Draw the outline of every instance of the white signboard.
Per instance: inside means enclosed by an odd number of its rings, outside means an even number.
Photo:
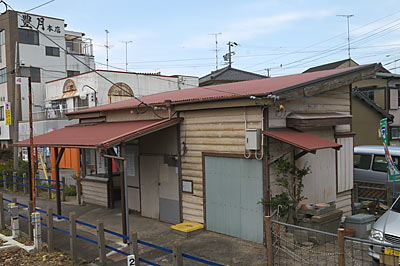
[[[127,265],[130,266],[135,266],[136,264],[135,255],[130,255],[128,256],[127,257]]]
[[[56,19],[24,13],[18,13],[18,27],[22,29],[35,30],[51,35],[57,35],[64,36],[64,21],[62,20]]]

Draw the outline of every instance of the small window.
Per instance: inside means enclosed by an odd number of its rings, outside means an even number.
[[[1,70],[0,68],[0,83],[3,83],[7,82],[7,72],[6,68],[2,68]]]
[[[19,29],[19,42],[22,43],[26,44],[39,45],[39,32],[37,31],[25,29]]]
[[[4,45],[5,43],[5,30],[1,30],[0,33],[0,45]]]
[[[363,154],[354,154],[354,168],[369,170],[370,169],[371,159],[372,156],[371,155]]]
[[[80,71],[68,70],[67,71],[67,77],[74,76],[80,74]]]
[[[53,47],[48,46],[44,47],[46,48],[46,55],[48,56],[52,56],[59,57],[60,55],[60,49],[56,47]]]
[[[96,159],[96,151],[91,149],[86,149],[84,150],[85,154],[86,173],[87,176],[94,176],[97,174]]]
[[[386,160],[385,156],[380,155],[376,155],[375,154],[373,163],[372,168],[372,170],[382,172],[387,172],[387,167]]]
[[[400,127],[392,127],[391,130],[391,139],[400,139]]]
[[[4,121],[5,117],[5,110],[4,106],[0,106],[0,121]]]
[[[41,82],[41,77],[40,68],[34,67],[22,67],[20,68],[21,74],[21,76],[26,77],[31,77],[31,82]]]

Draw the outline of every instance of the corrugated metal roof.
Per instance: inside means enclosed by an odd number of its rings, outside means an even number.
[[[123,141],[159,130],[179,123],[183,119],[177,118],[173,119],[119,122],[108,122],[85,124],[81,124],[67,127],[60,129],[33,138],[34,146],[45,147],[69,147],[92,148],[106,148],[111,147]],[[29,145],[29,139],[12,144],[13,146],[28,147]]]
[[[336,143],[314,135],[308,133],[292,130],[294,129],[280,129],[276,130],[264,131],[264,134],[268,136],[281,141],[289,144],[296,147],[309,152],[319,150],[317,149],[333,148],[338,149],[342,146]]]
[[[194,102],[218,100],[234,98],[243,98],[253,95],[257,96],[266,95],[273,93],[280,92],[286,89],[294,89],[313,82],[317,82],[323,79],[328,79],[338,75],[342,75],[367,68],[375,66],[375,64],[359,66],[336,69],[309,73],[304,73],[292,75],[270,78],[239,82],[193,88],[189,89],[171,91],[140,97],[139,99],[144,102],[151,105],[164,103],[165,100],[171,100],[172,104],[192,103]],[[140,102],[137,98],[125,101],[119,102],[77,111],[68,114],[79,114],[122,109],[136,108]]]

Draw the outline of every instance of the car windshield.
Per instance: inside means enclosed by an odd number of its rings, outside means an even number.
[[[393,211],[398,212],[400,213],[400,197],[393,206],[392,209]]]

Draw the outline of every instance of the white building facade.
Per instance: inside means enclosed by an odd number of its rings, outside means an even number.
[[[0,67],[0,141],[2,145],[6,145],[18,139],[18,122],[29,120],[29,106],[28,91],[25,86],[16,85],[15,77],[31,77],[31,82],[34,120],[45,120],[45,103],[46,93],[45,86],[46,82],[89,71],[95,67],[91,40],[84,37],[84,33],[66,30],[67,24],[61,19],[13,11],[7,11],[0,15],[0,50],[1,54]],[[7,115],[11,115],[11,120],[6,121],[6,105],[10,108]]]

